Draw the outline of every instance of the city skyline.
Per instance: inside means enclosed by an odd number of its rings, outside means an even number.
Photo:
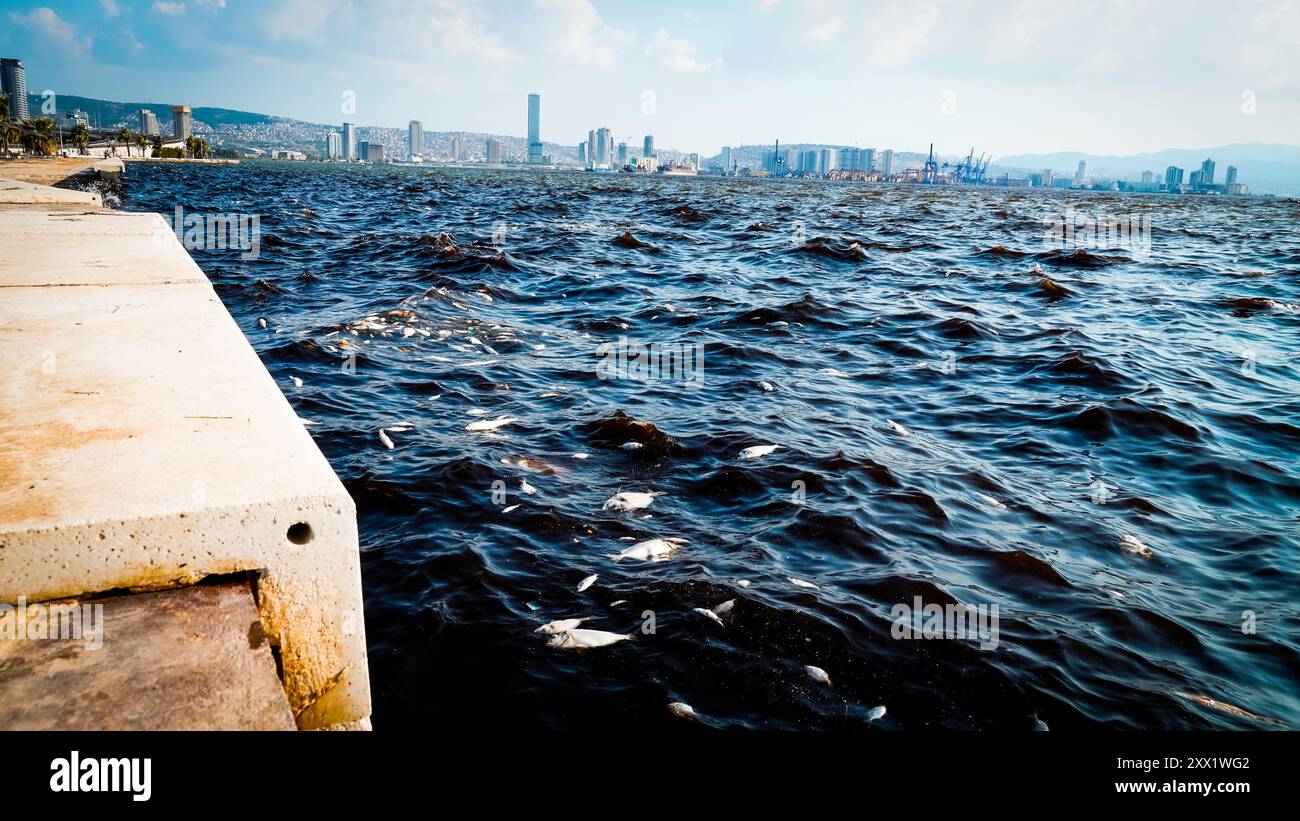
[[[698,10],[670,2],[651,7],[580,0],[538,0],[507,9],[497,3],[443,1],[357,5],[341,0],[312,3],[285,0],[263,7],[231,0],[154,3],[107,1],[16,5],[6,10],[0,51],[23,58],[31,94],[48,89],[111,99],[185,99],[311,121],[398,127],[415,118],[429,129],[519,134],[519,91],[536,92],[548,100],[541,141],[575,146],[596,121],[623,135],[655,134],[661,145],[711,155],[724,145],[757,144],[772,140],[917,149],[938,138],[1005,154],[1077,150],[1094,153],[1139,153],[1179,145],[1293,141],[1300,128],[1300,105],[1286,45],[1300,35],[1300,6],[1245,3],[1231,16],[1215,11],[1216,50],[1197,50],[1198,4],[1116,4],[1103,15],[1047,6],[945,3],[736,2]],[[1077,32],[1129,36],[1116,39],[1070,37]],[[284,80],[274,85],[260,81],[269,70]]]

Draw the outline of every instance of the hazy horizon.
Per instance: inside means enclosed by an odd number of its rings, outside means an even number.
[[[509,4],[479,0],[274,1],[258,4],[227,0],[106,0],[42,4],[5,2],[0,55],[24,60],[29,93],[58,92],[120,101],[163,100],[251,111],[312,122],[398,127],[415,118],[428,130],[524,134],[526,94],[542,94],[541,137],[547,142],[574,144],[601,125],[631,144],[652,133],[660,146],[712,156],[723,144],[822,143],[922,151],[932,140],[943,153],[988,152],[996,156],[1075,151],[1112,156],[1249,142],[1292,144],[1300,128],[1300,95],[1288,49],[1300,40],[1300,3],[1240,3],[1227,15],[1198,3],[904,2],[753,0],[694,8],[678,1],[654,4],[545,0]],[[354,95],[355,111],[344,110],[348,92]]]

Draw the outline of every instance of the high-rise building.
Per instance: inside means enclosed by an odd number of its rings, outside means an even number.
[[[161,135],[160,126],[156,116],[150,109],[140,109],[138,113],[140,133],[149,136]]]
[[[1215,162],[1211,159],[1207,158],[1202,164],[1200,172],[1200,185],[1207,187],[1214,184],[1215,168]]]
[[[612,131],[607,127],[600,127],[596,132],[595,164],[608,167],[612,165],[613,139]]]
[[[1081,182],[1087,178],[1087,164],[1086,160],[1081,160],[1078,164],[1077,170],[1074,179],[1076,183]]]
[[[820,150],[818,158],[818,173],[822,175],[826,175],[837,169],[837,152],[835,149],[825,148]]]
[[[189,138],[192,134],[192,113],[189,105],[176,105],[171,107],[172,119],[172,134],[175,139],[182,140]]]
[[[1226,173],[1225,186],[1231,186],[1237,183],[1237,168],[1231,165],[1227,167]]]
[[[587,153],[588,143],[585,141],[578,144],[578,163],[585,166],[587,161]]]
[[[342,138],[338,131],[332,129],[327,132],[326,141],[326,155],[328,159],[333,160],[341,159],[343,155]]]
[[[1154,182],[1154,176],[1153,172],[1149,171],[1144,171],[1141,176],[1141,182],[1144,184],[1149,184]]]
[[[846,148],[838,151],[837,165],[838,169],[854,172],[869,173],[874,170],[875,158],[875,149]]]
[[[527,124],[528,146],[527,161],[531,164],[539,164],[543,162],[542,145],[540,138],[540,95],[532,92],[528,97],[528,120]]]
[[[589,130],[588,135],[586,160],[587,166],[592,166],[597,162],[596,149],[596,130]]]
[[[488,163],[497,164],[501,162],[501,144],[500,140],[494,137],[489,137],[486,142],[485,149],[485,161]]]
[[[346,122],[342,124],[342,158],[346,161],[351,161],[357,158],[357,144],[355,128],[354,124]]]
[[[9,117],[13,120],[24,120],[29,118],[29,111],[25,78],[25,72],[21,60],[16,58],[0,58],[0,90],[8,96]]]
[[[629,154],[629,150],[626,141],[624,141],[619,143],[618,149],[617,162],[619,168],[623,168],[628,164]]]
[[[654,140],[653,135],[645,135],[643,142],[643,149],[642,156],[646,158],[655,157]]]
[[[424,145],[422,123],[417,120],[411,120],[408,125],[408,159],[414,161],[418,158],[422,158],[424,154]]]
[[[689,163],[692,168],[698,171],[700,163],[700,157],[698,153],[693,152],[689,154]]]
[[[730,174],[733,170],[733,165],[732,148],[729,146],[723,146],[721,150],[722,169],[724,174]]]
[[[1169,166],[1165,173],[1165,186],[1167,191],[1177,191],[1181,187],[1184,177],[1184,169],[1173,166]]]
[[[893,173],[893,148],[885,148],[880,154],[880,173],[884,175],[885,179],[889,179]]]
[[[1044,187],[1052,187],[1054,172],[1049,168],[1044,168],[1041,173],[1041,178],[1042,180],[1041,185]]]
[[[1202,173],[1199,169],[1190,173],[1188,180],[1189,188],[1194,191],[1199,190],[1202,184]]]
[[[452,138],[451,145],[451,159],[455,162],[464,162],[467,158],[466,144],[463,136],[456,135]]]

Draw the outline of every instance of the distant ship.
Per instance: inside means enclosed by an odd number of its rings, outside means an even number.
[[[658,169],[655,173],[668,176],[695,176],[698,172],[694,167],[686,165],[672,165]]]

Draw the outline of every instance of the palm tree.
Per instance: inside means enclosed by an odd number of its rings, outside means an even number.
[[[163,140],[160,134],[156,134],[152,136],[153,157],[161,157],[163,146]]]
[[[140,151],[140,155],[142,158],[146,156],[145,152],[147,151],[149,144],[149,139],[143,134],[141,133],[134,136],[134,142]]]
[[[11,140],[19,140],[21,136],[12,136],[19,133],[12,128],[8,107],[9,94],[0,91],[0,154],[5,160],[9,159],[9,147]]]
[[[29,153],[45,156],[50,156],[57,152],[58,144],[54,120],[48,117],[25,120],[21,125],[21,138],[23,146]]]
[[[132,144],[132,136],[128,128],[124,127],[116,134],[117,139],[124,144],[128,157],[130,157],[130,148]]]
[[[70,136],[71,141],[75,144],[82,155],[88,153],[88,145],[90,141],[90,137],[88,128],[84,123],[78,122],[76,126],[72,129]]]

